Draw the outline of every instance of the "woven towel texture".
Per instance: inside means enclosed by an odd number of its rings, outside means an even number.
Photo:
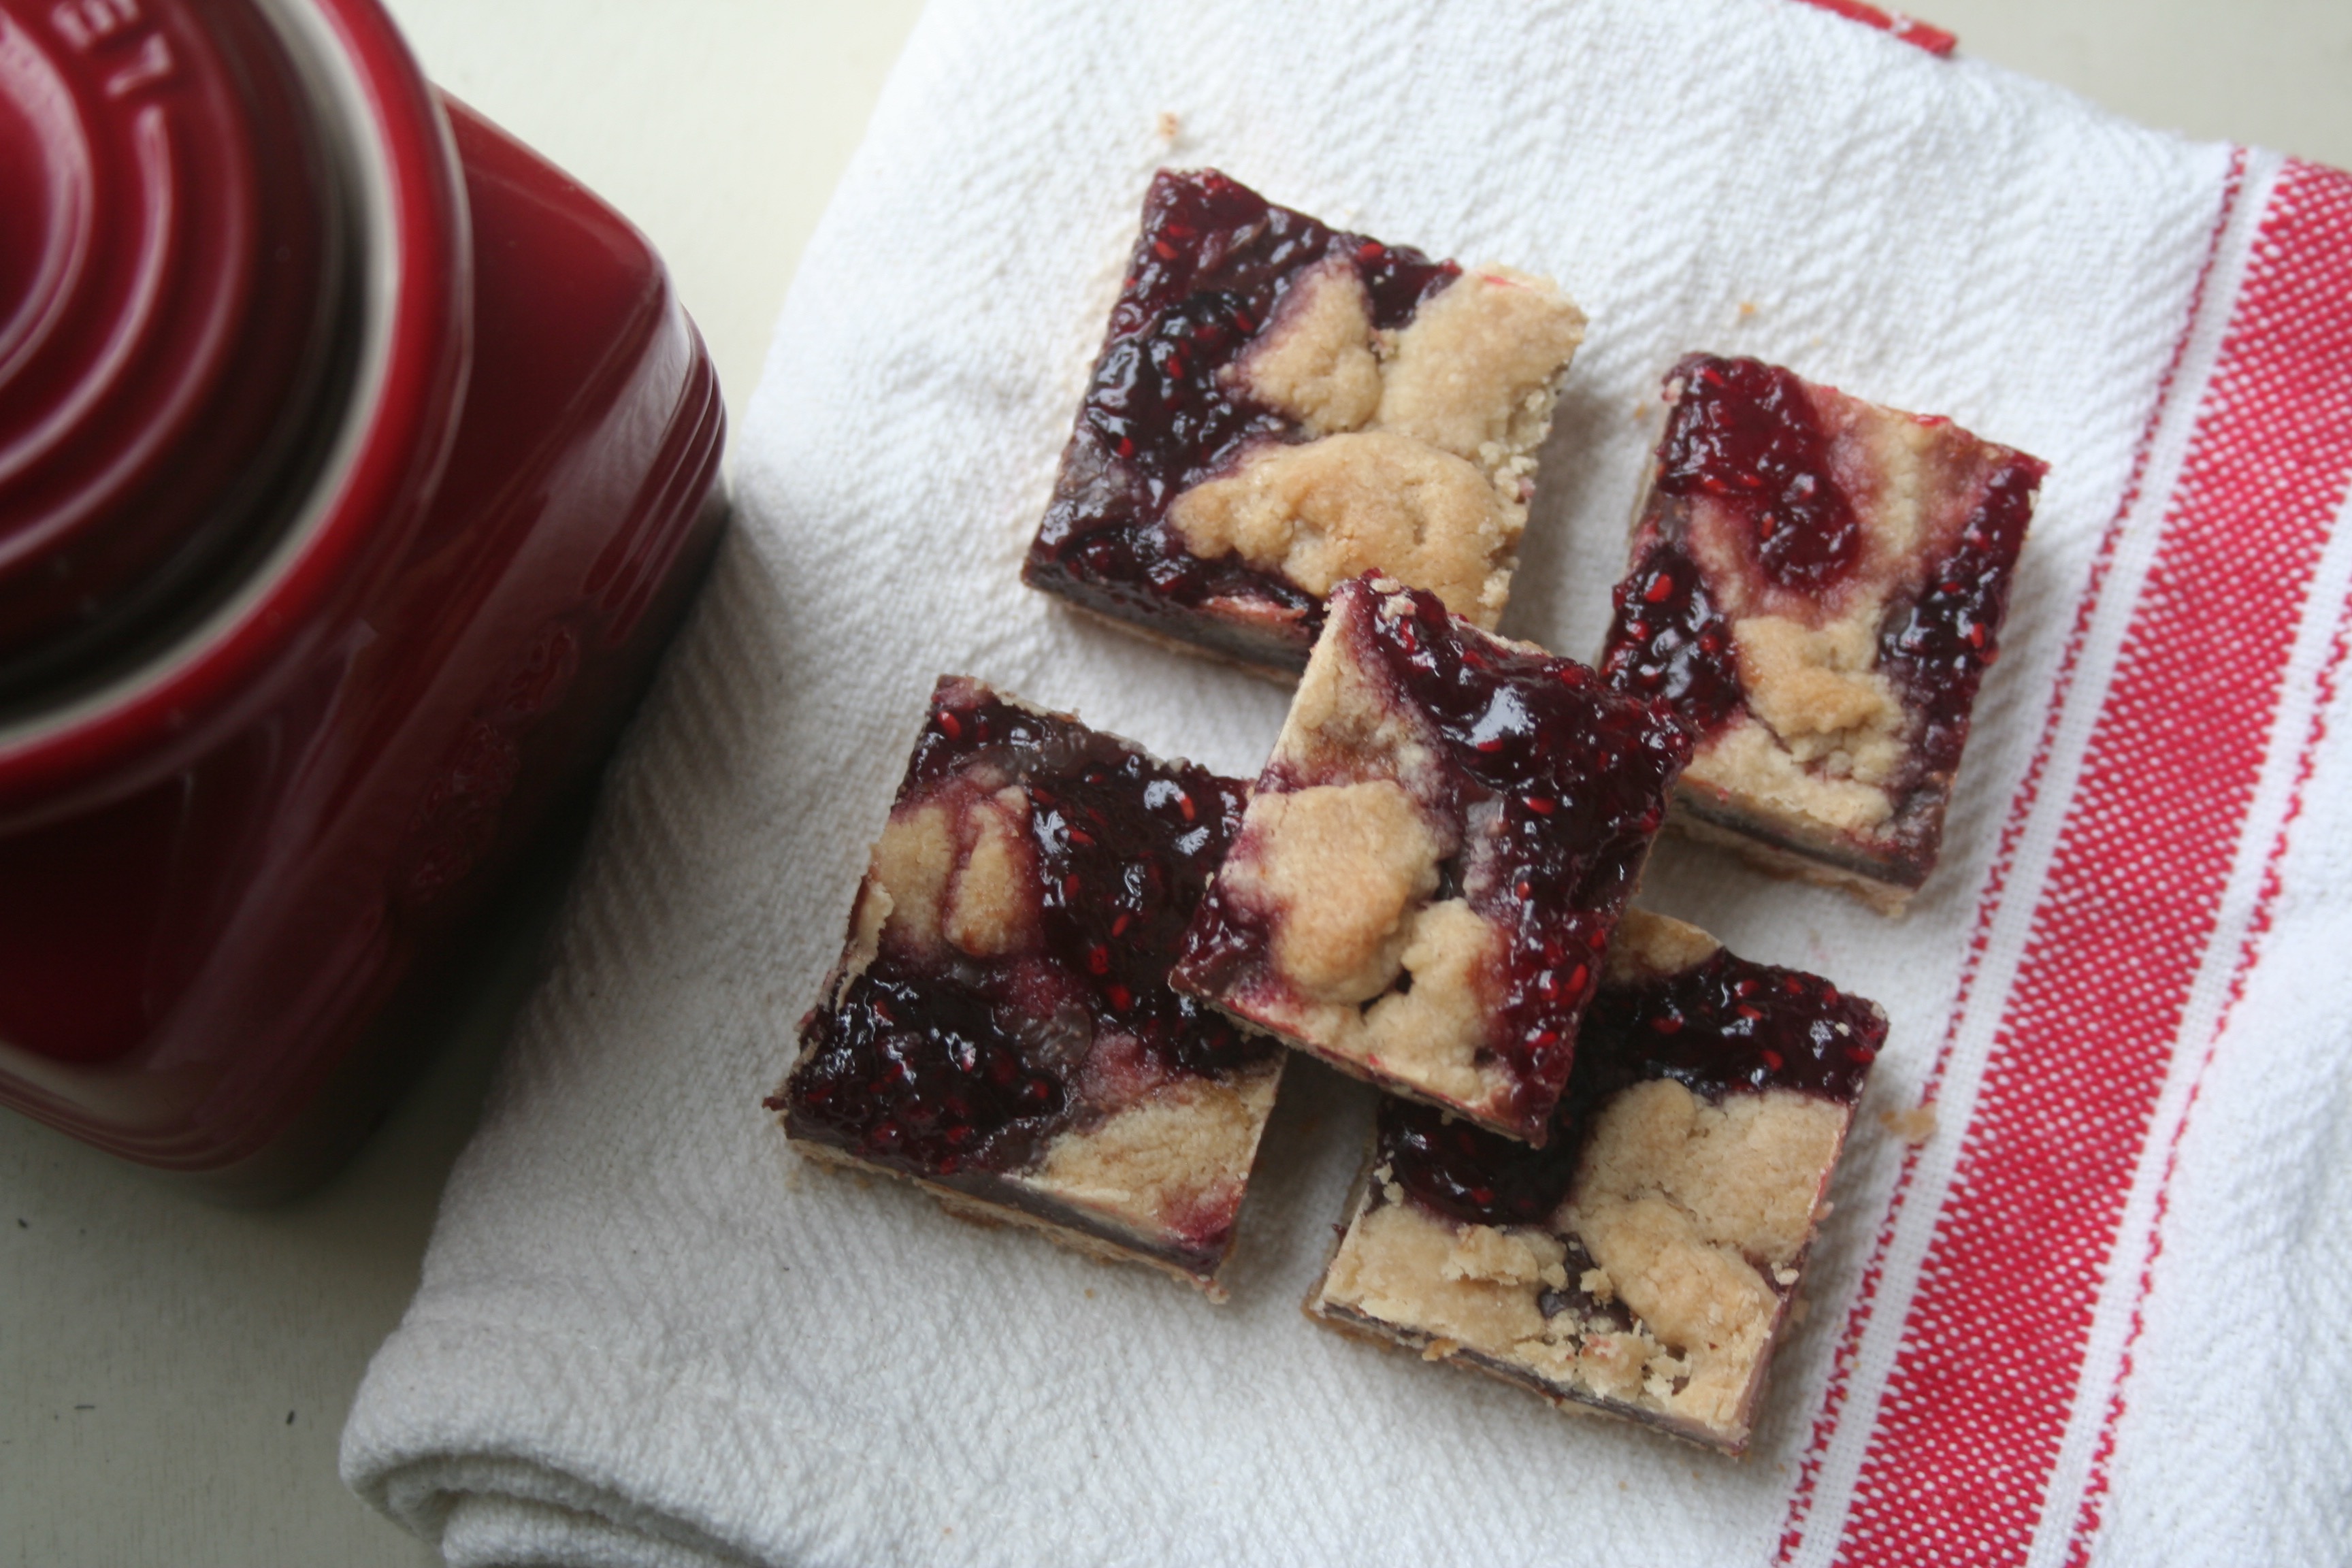
[[[736,454],[738,518],[713,579],[615,764],[555,952],[446,1194],[415,1303],[372,1367],[344,1437],[351,1484],[462,1563],[1736,1563],[1830,1556],[1903,1477],[1872,1444],[1883,1389],[1921,1386],[1906,1313],[1944,1194],[1968,1174],[1974,1086],[2021,1047],[2001,1031],[2080,784],[2192,452],[2191,430],[2282,165],[2134,128],[2057,90],[1778,0],[1590,0],[1542,7],[1466,0],[1162,7],[939,0],[921,21],[794,283]],[[1753,1458],[1731,1465],[1612,1423],[1569,1421],[1517,1392],[1315,1331],[1296,1309],[1322,1264],[1370,1109],[1355,1086],[1296,1067],[1265,1147],[1223,1310],[1142,1270],[1103,1268],[1025,1237],[955,1225],[913,1192],[802,1166],[758,1103],[783,1073],[936,674],[960,670],[1228,773],[1254,773],[1283,717],[1278,688],[1076,619],[1015,579],[1120,275],[1145,182],[1160,164],[1219,166],[1282,202],[1400,244],[1552,274],[1593,319],[1558,415],[1506,631],[1581,658],[1596,650],[1667,366],[1691,348],[1759,354],[1877,401],[1946,415],[2053,465],[1934,880],[1902,922],[1673,843],[1654,861],[1645,901],[1706,925],[1748,957],[1816,970],[1886,1005],[1894,1026],[1814,1260],[1811,1319],[1783,1348]],[[2045,1260],[1982,1257],[1988,1279],[2047,1264],[2087,1292],[2057,1422],[2015,1531],[1946,1544],[2063,1559],[2095,1492],[2094,1553],[2117,1562],[2320,1560],[2345,1522],[2352,1349],[2337,1302],[2352,1281],[2352,769],[2329,649],[2352,552],[2332,510],[2297,568],[2288,643],[2215,702],[2260,706],[2249,786],[2164,1025],[2105,1241]],[[1946,1108],[1937,1139],[1914,1152],[1871,1115],[1935,1092]]]

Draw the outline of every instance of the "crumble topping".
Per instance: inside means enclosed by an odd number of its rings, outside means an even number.
[[[1493,1002],[1488,976],[1504,946],[1503,938],[1461,898],[1431,902],[1444,847],[1412,796],[1390,780],[1254,795],[1242,845],[1219,875],[1229,897],[1271,920],[1273,970],[1296,995],[1253,999],[1260,1021],[1450,1098],[1481,1104],[1500,1087],[1494,1072],[1480,1063]]]
[[[1613,1209],[1663,1202],[1692,1246],[1720,1248],[1769,1268],[1785,1267],[1801,1252],[1810,1237],[1822,1178],[1834,1159],[1850,1110],[1831,1101],[1783,1089],[1724,1095],[1720,1100],[1705,1100],[1675,1080],[1661,1079],[1633,1085],[1606,1102],[1593,1121],[1568,1207],[1590,1225]],[[1617,1291],[1647,1318],[1656,1317],[1633,1296],[1628,1272],[1596,1245],[1591,1255],[1616,1282]]]
[[[1500,472],[1509,458],[1538,446],[1549,426],[1557,379],[1582,341],[1586,318],[1549,280],[1505,268],[1490,267],[1468,272],[1424,303],[1412,322],[1395,337],[1392,360],[1387,366],[1375,423]]]
[[[1048,1145],[1042,1166],[1018,1179],[1033,1189],[1147,1235],[1192,1230],[1204,1219],[1227,1220],[1238,1201],[1275,1097],[1282,1063],[1277,1057],[1231,1083],[1199,1078],[1170,1079],[1090,1129],[1066,1131]]]
[[[1499,933],[1459,899],[1428,905],[1411,918],[1410,937],[1399,958],[1411,987],[1390,993],[1354,1017],[1344,1012],[1322,1019],[1318,1037],[1378,1071],[1412,1081],[1431,1092],[1467,1104],[1485,1104],[1505,1087],[1500,1074],[1479,1059],[1486,1045],[1492,1004],[1490,975],[1505,944]]]
[[[1565,1247],[1555,1238],[1533,1230],[1506,1230],[1480,1224],[1461,1228],[1438,1270],[1440,1279],[1485,1280],[1506,1285],[1542,1285],[1560,1289],[1566,1285]]]
[[[972,957],[996,957],[1021,950],[1034,938],[1039,906],[1037,875],[1028,835],[1029,801],[1022,787],[1011,784],[991,795],[959,794],[893,813],[872,853],[866,888],[859,902],[853,944],[869,956],[880,941],[923,956],[938,955],[947,944]]]
[[[1547,1321],[1537,1302],[1546,1268],[1560,1268],[1566,1255],[1564,1245],[1539,1231],[1475,1226],[1456,1227],[1414,1205],[1386,1204],[1359,1216],[1336,1256],[1320,1294],[1324,1300],[1347,1305],[1383,1321],[1407,1323],[1421,1331],[1492,1353],[1507,1353],[1526,1343],[1537,1356],[1553,1349],[1545,1342]]]
[[[893,812],[870,854],[866,896],[859,904],[859,946],[870,952],[885,936],[894,947],[928,956],[941,949],[940,908],[957,861],[950,814],[945,805],[935,803]]]
[[[1890,682],[1875,669],[1878,614],[1848,616],[1816,630],[1786,617],[1761,615],[1738,623],[1735,652],[1750,706],[1801,763],[1818,764],[1832,777],[1852,777],[1872,785],[1885,784],[1901,760],[1901,707]]]
[[[1190,551],[1205,559],[1234,554],[1255,570],[1279,575],[1319,599],[1338,583],[1378,568],[1437,594],[1452,611],[1490,629],[1505,605],[1538,447],[1548,428],[1559,378],[1582,338],[1584,316],[1547,280],[1497,267],[1465,275],[1429,298],[1402,331],[1376,331],[1363,282],[1348,260],[1333,258],[1288,284],[1272,323],[1225,374],[1250,396],[1304,429],[1304,443],[1261,442],[1246,449],[1230,472],[1195,484],[1175,496],[1167,521]]]
[[[1272,756],[1304,775],[1393,778],[1419,800],[1434,791],[1439,763],[1418,720],[1391,700],[1372,669],[1348,656],[1336,638],[1320,639],[1302,678]],[[1409,611],[1409,602],[1395,595],[1397,584],[1378,578],[1373,584],[1381,596],[1378,613],[1388,617]]]
[[[1507,596],[1510,555],[1525,519],[1508,513],[1485,476],[1470,462],[1422,442],[1386,431],[1340,433],[1303,444],[1263,444],[1251,449],[1233,475],[1203,481],[1179,495],[1168,521],[1193,553],[1208,558],[1236,552],[1254,569],[1280,574],[1319,599],[1339,583],[1377,566],[1437,593],[1451,609],[1486,626],[1497,619]]]
[[[1336,258],[1308,269],[1289,285],[1273,321],[1231,369],[1242,388],[1256,401],[1301,425],[1311,437],[1364,426],[1379,409],[1382,395],[1382,372],[1374,353],[1370,300],[1353,265]]]
[[[1308,998],[1327,1002],[1357,1003],[1384,992],[1398,974],[1410,916],[1437,887],[1441,845],[1414,799],[1391,780],[1372,781],[1254,795],[1244,820],[1244,834],[1256,853],[1231,860],[1223,875],[1234,894],[1267,911],[1276,920],[1275,963]]]
[[[971,836],[952,887],[940,931],[949,942],[962,952],[979,957],[999,956],[1024,948],[1032,935],[1039,907],[1037,878],[1028,836],[1030,803],[1019,786],[1009,786],[966,812],[963,822]]]
[[[1768,822],[1784,824],[1795,831],[1823,826],[1840,833],[1864,835],[1893,819],[1895,804],[1888,791],[1856,780],[1830,777],[1806,768],[1759,721],[1736,720],[1701,745],[1685,776],[1685,787],[1708,789],[1736,800],[1739,809]]]
[[[1416,1342],[1426,1338],[1425,1359],[1449,1359],[1465,1351],[1529,1372],[1547,1383],[1624,1403],[1638,1403],[1649,1384],[1668,1395],[1687,1367],[1648,1331],[1570,1310],[1546,1313],[1542,1298],[1565,1286],[1567,1247],[1560,1239],[1536,1228],[1458,1226],[1410,1203],[1385,1205],[1360,1215],[1347,1233],[1314,1304],[1343,1308],[1377,1322],[1409,1328]]]
[[[1701,928],[1639,908],[1629,908],[1622,918],[1606,962],[1605,979],[1612,984],[1624,984],[1695,969],[1720,950],[1722,944]]]
[[[1627,1205],[1604,1205],[1582,1220],[1581,1234],[1597,1257],[1603,1257],[1620,1298],[1663,1345],[1686,1347],[1674,1375],[1688,1380],[1681,1389],[1659,1391],[1645,1376],[1643,1392],[1665,1409],[1715,1428],[1735,1424],[1777,1311],[1778,1297],[1761,1277],[1727,1249],[1695,1241],[1689,1216],[1664,1199],[1652,1198]]]
[[[1790,1266],[1810,1238],[1816,1203],[1851,1112],[1845,1106],[1783,1090],[1729,1095],[1709,1103],[1670,1079],[1634,1084],[1610,1100],[1594,1120],[1572,1193],[1556,1222],[1581,1239],[1616,1296],[1656,1340],[1678,1352],[1686,1364],[1686,1386],[1660,1399],[1663,1408],[1714,1427],[1736,1422],[1778,1312],[1780,1296],[1760,1271]]]

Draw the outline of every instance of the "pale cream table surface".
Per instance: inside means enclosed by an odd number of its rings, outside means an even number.
[[[406,1304],[444,1177],[469,1128],[507,1017],[531,974],[527,932],[500,976],[442,1048],[439,1063],[345,1173],[316,1196],[271,1214],[226,1212],[147,1179],[22,1120],[0,1111],[0,1568],[247,1568],[433,1563],[436,1556],[354,1500],[336,1479],[337,1435],[367,1359]],[[918,6],[916,0],[389,0],[434,79],[539,148],[634,218],[664,251],[716,357],[732,416],[740,419],[794,263],[851,151]],[[2143,121],[2206,137],[2253,142],[2352,168],[2352,2],[2328,0],[1923,0],[1921,10],[1958,34],[1963,51],[2064,84]]]

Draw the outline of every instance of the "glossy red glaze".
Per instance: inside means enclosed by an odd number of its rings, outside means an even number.
[[[282,35],[313,76],[268,84],[245,56],[226,110],[198,45],[267,50],[272,41],[242,5],[0,3],[0,196],[53,189],[64,132],[26,126],[78,100],[24,89],[37,75],[129,69],[159,37],[172,68],[79,100],[87,124],[130,100],[205,156],[224,156],[209,133],[319,89],[345,111],[318,154],[356,167],[349,230],[266,249],[276,268],[178,228],[179,243],[224,257],[192,316],[239,324],[173,424],[152,385],[137,396],[167,477],[128,479],[110,495],[162,495],[184,504],[145,549],[117,550],[113,621],[132,626],[36,699],[15,700],[0,679],[0,1100],[119,1154],[166,1169],[283,1187],[349,1152],[415,1042],[379,1023],[440,981],[500,874],[549,812],[600,760],[709,551],[723,416],[709,360],[644,237],[556,169],[425,84],[388,21],[369,0],[310,0]],[[0,391],[19,409],[11,338],[47,265],[0,234]],[[203,199],[295,213],[283,135],[246,143],[252,189]],[[240,453],[225,506],[171,465],[172,449]],[[142,597],[205,527],[228,542],[163,597]],[[316,411],[286,408],[289,385],[344,409],[328,442],[290,438]],[[0,605],[29,513],[0,489]],[[73,636],[28,593],[13,624],[45,651]],[[121,321],[104,278],[73,283],[93,319]],[[145,200],[100,178],[87,187],[118,210]],[[184,369],[189,350],[168,337],[137,346]],[[52,527],[50,549],[81,548],[97,531]],[[81,469],[121,475],[119,440]],[[296,487],[301,505],[256,501]],[[249,369],[277,354],[278,381]],[[17,430],[0,416],[0,455]]]
[[[302,479],[300,454],[322,447],[337,363],[352,237],[326,175],[331,158],[289,56],[257,13],[230,5],[196,19],[174,8],[142,13],[111,4],[59,7],[22,26],[0,20],[0,67],[12,105],[15,184],[0,284],[0,382],[8,391],[0,411],[0,697],[50,685],[108,649],[148,632],[235,565],[239,551],[280,521]]]

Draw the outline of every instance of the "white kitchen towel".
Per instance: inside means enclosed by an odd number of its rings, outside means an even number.
[[[1336,0],[1276,7],[939,0],[921,21],[792,289],[737,455],[740,516],[711,584],[614,770],[555,954],[447,1192],[415,1302],[372,1366],[344,1437],[350,1483],[460,1563],[2288,1563],[2341,1560],[2352,1478],[2352,715],[2344,694],[2352,562],[2352,179],[2312,165],[2144,132],[2058,90],[1784,0]],[[1302,1066],[1268,1134],[1223,1309],[1160,1278],[952,1222],[914,1191],[803,1167],[759,1104],[784,1071],[936,674],[961,670],[1226,773],[1254,773],[1283,715],[1277,688],[1080,620],[1016,582],[1156,165],[1217,165],[1278,200],[1401,244],[1553,274],[1593,319],[1559,411],[1506,630],[1573,654],[1595,649],[1669,364],[1695,348],[1760,354],[1874,400],[1946,415],[2052,463],[1935,879],[1904,921],[1669,843],[1645,895],[1757,959],[1810,968],[1885,1004],[1894,1024],[1815,1258],[1810,1320],[1784,1344],[1752,1458],[1733,1464],[1616,1423],[1567,1420],[1518,1391],[1319,1332],[1299,1318],[1368,1122],[1361,1091]],[[1877,1118],[1926,1101],[1937,1131],[1915,1146]]]

